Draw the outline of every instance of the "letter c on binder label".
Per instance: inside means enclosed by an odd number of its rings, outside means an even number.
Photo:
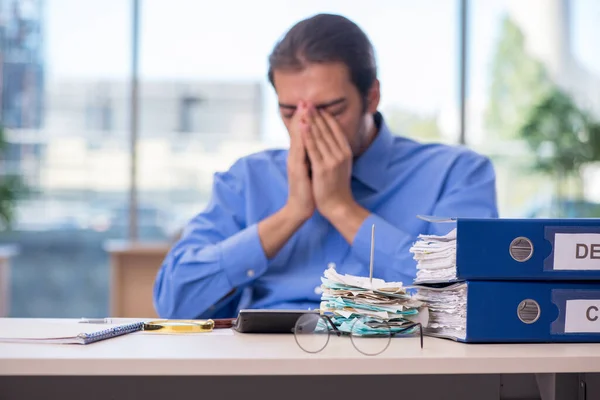
[[[554,270],[600,270],[600,233],[556,233],[554,244],[554,258],[553,262]]]
[[[597,314],[596,314],[593,316],[591,316],[592,311],[593,312],[597,313],[599,310],[597,306],[593,305],[587,308],[586,315],[587,320],[592,322],[597,320],[598,318]]]
[[[565,325],[565,333],[600,333],[600,299],[594,300],[589,300],[566,300]]]

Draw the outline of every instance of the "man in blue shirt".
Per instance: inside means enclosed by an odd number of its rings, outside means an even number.
[[[497,217],[494,169],[489,160],[465,148],[434,144],[423,144],[391,134],[378,110],[380,91],[373,48],[369,40],[358,26],[342,16],[321,14],[297,23],[275,47],[269,58],[269,78],[278,96],[280,113],[290,137],[290,149],[265,151],[239,159],[228,171],[215,174],[211,201],[206,209],[192,219],[165,259],[155,282],[154,300],[157,313],[164,318],[207,318],[234,317],[241,308],[315,309],[319,307],[321,277],[326,268],[334,266],[339,273],[369,276],[371,228],[375,224],[374,277],[411,284],[417,268],[408,249],[420,233],[445,233],[447,226],[430,224],[417,218],[418,214],[470,217]]]

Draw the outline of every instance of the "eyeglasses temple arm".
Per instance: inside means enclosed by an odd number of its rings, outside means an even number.
[[[322,315],[329,323],[334,331],[338,337],[341,336],[341,332],[339,330],[335,325],[329,316],[325,315]]]
[[[403,328],[397,332],[392,333],[392,337],[396,335],[397,333],[401,333],[414,327],[417,326],[419,327],[420,337],[420,347],[423,348],[423,331],[422,324],[420,323],[413,323],[408,326]]]

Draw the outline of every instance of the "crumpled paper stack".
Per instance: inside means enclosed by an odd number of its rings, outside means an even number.
[[[368,277],[360,277],[349,275],[340,275],[333,267],[324,271],[322,279],[322,294],[320,308],[321,312],[332,314],[331,319],[340,331],[357,335],[368,335],[389,333],[412,334],[417,328],[406,329],[407,325],[419,321],[425,328],[428,318],[428,311],[421,301],[413,299],[401,282],[387,282],[381,279],[373,278],[371,282]],[[373,321],[368,325],[362,323],[367,320],[363,317],[375,317],[387,323],[389,330],[385,323],[377,324]]]

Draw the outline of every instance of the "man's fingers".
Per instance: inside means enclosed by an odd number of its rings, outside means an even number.
[[[318,124],[316,124],[316,112],[313,108],[310,112],[310,131],[311,137],[322,158],[326,160],[331,158],[333,150],[329,146],[325,137],[330,135],[329,133],[321,130]]]
[[[295,155],[304,157],[305,149],[303,138],[303,132],[301,131],[308,129],[308,120],[306,114],[306,108],[303,103],[300,103],[292,120],[292,125],[290,131],[290,155],[294,154]]]
[[[308,130],[308,123],[300,123],[299,120],[297,126],[292,129],[291,135],[294,139],[291,139],[290,148],[288,155],[288,173],[292,179],[297,179],[302,180],[310,177],[310,168],[307,162],[307,150],[304,142],[305,142],[303,137]]]
[[[330,152],[330,155],[339,160],[343,155],[341,151],[340,147],[333,135],[333,133],[325,121],[322,116],[323,113],[319,111],[315,111],[313,119],[315,124],[319,129],[321,133],[321,138],[326,144]]]
[[[321,164],[322,160],[322,156],[317,146],[316,142],[312,133],[310,129],[307,129],[302,132],[303,133],[302,137],[304,142],[304,145],[306,149],[312,165],[317,166]]]
[[[336,142],[339,148],[343,155],[348,157],[352,156],[352,151],[348,140],[342,131],[339,125],[335,119],[331,115],[324,111],[323,110],[320,114],[332,133],[332,136]]]
[[[303,156],[304,152],[304,147],[300,125],[299,125],[293,129],[290,135],[290,143],[289,156],[294,162],[298,162]]]

